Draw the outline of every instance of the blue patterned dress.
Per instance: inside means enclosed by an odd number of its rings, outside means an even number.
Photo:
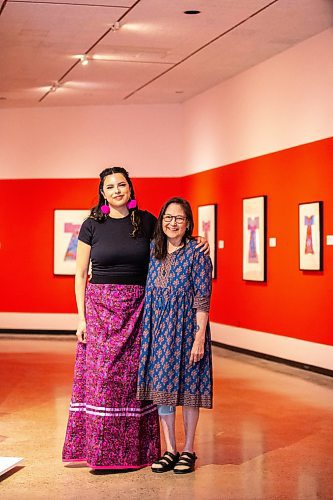
[[[197,363],[189,366],[189,359],[196,332],[196,310],[209,311],[212,266],[210,258],[195,248],[197,242],[191,239],[185,246],[169,255],[163,260],[157,260],[151,253],[146,291],[138,380],[137,399],[151,400],[156,404],[212,408],[212,370],[210,332],[208,324],[206,331],[204,357]]]

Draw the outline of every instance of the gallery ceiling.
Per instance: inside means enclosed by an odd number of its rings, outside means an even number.
[[[333,24],[333,0],[81,0],[0,0],[0,108],[29,107],[171,103],[182,102],[328,28]],[[196,14],[185,14],[189,10],[201,11]]]

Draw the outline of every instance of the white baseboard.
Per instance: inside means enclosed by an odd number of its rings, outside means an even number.
[[[211,322],[212,340],[231,346],[240,348],[289,360],[308,365],[324,368],[328,370],[333,370],[333,346],[311,342],[279,335],[273,334],[242,328]]]
[[[258,331],[242,328],[211,322],[212,340],[234,347],[238,347],[244,349],[281,358],[330,370],[333,370],[333,346],[326,345]],[[0,329],[53,330],[75,330],[77,325],[77,314],[45,313],[10,313],[0,312]]]
[[[77,314],[53,313],[14,313],[0,312],[0,328],[4,329],[49,330],[76,330],[77,326]]]

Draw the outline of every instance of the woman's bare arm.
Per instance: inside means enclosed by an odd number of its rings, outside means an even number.
[[[189,364],[191,365],[199,361],[203,358],[204,354],[205,336],[208,319],[208,312],[197,310],[196,315],[197,330],[191,351]]]
[[[75,294],[78,313],[78,326],[76,334],[79,342],[86,343],[86,330],[85,307],[85,294],[88,272],[91,248],[91,246],[79,240],[77,248],[76,264],[75,285]]]

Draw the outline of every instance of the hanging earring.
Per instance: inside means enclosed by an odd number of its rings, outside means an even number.
[[[137,207],[137,203],[136,199],[132,199],[128,201],[127,206],[128,209],[135,209]]]
[[[104,199],[104,203],[101,207],[101,211],[104,215],[108,215],[110,212],[110,208],[106,200],[107,199]]]

